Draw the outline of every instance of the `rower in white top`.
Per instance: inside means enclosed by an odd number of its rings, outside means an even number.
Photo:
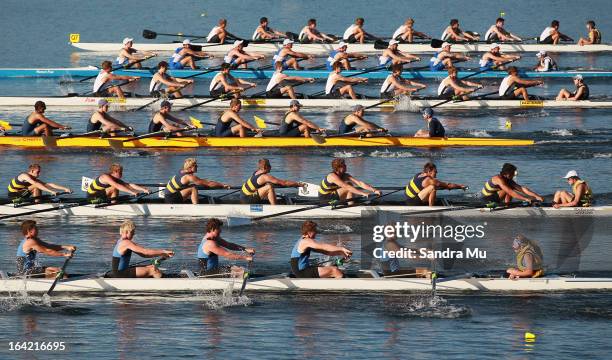
[[[367,40],[375,40],[379,38],[370,34],[365,31],[363,27],[365,19],[361,18],[357,18],[354,24],[350,25],[345,31],[343,35],[343,41],[350,43],[359,43],[363,44]]]
[[[299,65],[298,59],[312,59],[315,57],[312,55],[293,51],[292,49],[294,41],[290,39],[285,39],[283,42],[283,46],[274,56],[272,65],[275,66],[279,62],[281,63],[284,69],[292,68],[296,70],[303,70]]]
[[[234,43],[234,47],[226,54],[224,58],[224,62],[230,64],[234,68],[240,67],[245,68],[247,67],[247,63],[252,61],[264,59],[266,57],[262,54],[258,53],[248,53],[244,51],[244,47],[248,45],[242,40],[236,40]]]
[[[276,30],[269,27],[269,22],[267,17],[261,17],[259,23],[260,25],[258,26],[252,36],[252,40],[257,41],[278,39],[281,38],[285,38],[288,36],[284,33]]]
[[[416,31],[413,27],[414,25],[414,19],[408,18],[403,25],[399,26],[393,34],[391,39],[400,41],[400,43],[412,43],[415,37],[422,39],[431,39],[431,37],[421,32]]]
[[[558,20],[553,20],[550,26],[545,28],[541,34],[538,42],[542,44],[558,44],[561,40],[566,41],[573,41],[573,39],[559,31],[560,24]]]
[[[338,62],[333,65],[333,70],[328,76],[325,88],[325,95],[328,97],[336,98],[349,96],[352,99],[356,100],[357,96],[352,85],[369,82],[367,78],[350,77],[346,77],[341,75],[342,67]]]
[[[275,72],[271,77],[269,82],[266,88],[266,97],[271,98],[280,98],[284,95],[288,95],[292,99],[297,99],[296,94],[292,85],[292,82],[303,83],[307,82],[314,83],[315,79],[295,76],[289,76],[283,72],[284,70],[281,62],[277,62],[275,65]]]
[[[500,85],[498,94],[502,99],[507,100],[522,99],[526,101],[529,100],[529,95],[527,91],[527,87],[541,85],[543,84],[543,80],[531,80],[521,79],[518,75],[518,71],[516,67],[512,66],[508,68],[508,75],[502,81]]]
[[[120,86],[110,84],[114,80],[124,80],[128,82],[133,82],[139,80],[141,77],[124,76],[114,75],[112,72],[112,62],[107,60],[102,62],[101,69],[94,82],[92,92],[93,95],[101,97],[108,97],[114,95],[121,99],[125,98],[124,92]]]
[[[327,70],[332,71],[333,69],[333,65],[336,63],[340,64],[344,70],[351,70],[351,59],[360,60],[364,60],[368,58],[366,55],[355,53],[351,53],[347,52],[348,46],[346,42],[342,41],[337,45],[339,46],[336,50],[332,50],[326,60],[326,66]]]
[[[501,17],[496,19],[496,23],[489,28],[485,34],[485,41],[489,43],[500,42],[521,42],[522,40],[520,37],[508,31],[504,27],[505,19]]]
[[[546,51],[542,50],[535,55],[538,59],[538,64],[534,67],[534,71],[538,72],[542,72],[557,71],[558,67],[555,61],[548,55]]]
[[[499,44],[493,43],[490,50],[483,55],[479,62],[480,70],[490,70],[495,68],[497,70],[505,70],[505,67],[500,64],[518,60],[522,57],[519,55],[513,55],[505,54],[501,53]]]
[[[319,42],[323,43],[335,41],[335,38],[327,34],[321,32],[316,28],[317,24],[316,19],[312,18],[308,20],[308,21],[306,26],[302,28],[298,36],[298,40],[302,43],[310,43]]]
[[[228,40],[238,40],[239,38],[232,34],[227,31],[227,20],[223,18],[219,20],[218,25],[212,28],[207,37],[207,43],[215,43],[224,44]]]
[[[443,32],[441,38],[443,41],[457,43],[463,42],[478,41],[479,39],[479,34],[469,31],[462,31],[459,27],[459,19],[451,19],[449,24]]]
[[[405,79],[401,76],[403,69],[402,64],[392,65],[392,73],[387,76],[381,87],[380,94],[380,98],[391,98],[403,94],[408,95],[412,95],[412,93],[420,90],[426,88],[426,85],[418,82]]]
[[[247,89],[258,86],[255,83],[249,82],[243,79],[233,77],[230,72],[231,65],[227,63],[223,63],[221,66],[221,71],[214,76],[209,87],[210,95],[213,97],[219,97],[232,94],[237,97],[239,94]]]
[[[471,59],[470,57],[462,54],[458,53],[451,52],[451,44],[447,42],[444,42],[441,47],[442,50],[438,52],[431,58],[429,63],[431,71],[441,71],[448,68],[453,67],[453,62],[462,61],[467,61]]]
[[[405,63],[409,63],[415,61],[420,61],[421,59],[417,56],[400,51],[398,48],[399,41],[394,39],[390,41],[388,47],[384,50],[379,58],[379,65],[381,66],[400,65]]]
[[[189,85],[193,84],[195,80],[176,78],[167,74],[167,72],[169,65],[165,60],[158,63],[158,71],[153,76],[151,80],[149,90],[152,97],[159,97],[163,95],[168,96],[171,94],[175,98],[182,98],[183,96],[180,90]]]
[[[133,48],[133,39],[127,37],[123,39],[122,44],[123,46],[118,56],[115,61],[115,65],[122,65],[126,68],[134,67],[141,70],[142,66],[138,61],[143,59],[148,56],[154,56],[155,54],[151,52],[146,52],[142,53],[137,50]]]
[[[175,50],[170,59],[170,69],[175,70],[181,70],[187,67],[194,69],[198,69],[194,61],[205,58],[213,58],[213,56],[206,53],[202,51],[196,51],[192,49],[190,39],[185,39],[182,43],[182,47]]]
[[[483,87],[483,85],[478,83],[462,80],[457,77],[458,73],[457,69],[453,67],[448,69],[448,76],[444,79],[443,79],[438,88],[437,94],[440,99],[451,99],[455,98],[460,97],[464,100],[468,100],[467,94],[471,93]]]

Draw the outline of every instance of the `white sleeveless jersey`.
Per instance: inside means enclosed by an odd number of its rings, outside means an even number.
[[[441,81],[437,90],[437,94],[438,96],[442,95],[444,91],[447,87],[447,81],[450,77],[451,76],[447,76],[446,78]]]
[[[209,41],[216,35],[220,33],[221,28],[218,26],[214,26],[207,36],[207,41]]]
[[[395,85],[391,82],[391,80],[393,77],[393,75],[391,74],[387,76],[381,87],[380,93],[382,94],[390,92],[394,90],[395,89]]]
[[[498,91],[499,96],[504,96],[510,87],[510,75],[507,75],[502,81],[499,88],[499,93]]]
[[[336,82],[335,79],[336,79],[338,75],[336,73],[332,72],[328,76],[325,88],[325,94],[328,95],[332,92],[332,88],[333,89]]]
[[[543,60],[544,65],[543,63],[544,69],[540,71],[543,72],[545,72],[557,70],[557,65],[553,59],[549,56],[547,55]]]
[[[155,80],[154,76],[151,80],[149,90],[149,92],[158,91],[162,89],[162,88],[166,88],[165,84],[159,81],[155,81]],[[163,78],[166,79],[168,75],[164,75],[166,74],[162,75]]]
[[[278,71],[276,71],[272,76],[266,88],[266,91],[270,91],[271,90],[278,85],[279,85],[282,80],[281,78],[282,72]]]
[[[494,25],[490,27],[485,34],[485,35],[484,39],[487,40],[494,34],[495,34],[493,30],[496,28],[496,25]]]
[[[350,36],[354,34],[356,28],[358,28],[359,27],[355,24],[351,24],[346,30],[343,35],[343,39],[347,40]]]
[[[222,76],[223,78],[223,73],[219,73],[215,75],[211,82],[209,86],[209,91],[212,91],[220,88],[224,86],[220,80]]]
[[[301,41],[307,40],[307,36],[305,30],[309,27],[305,26],[307,27],[303,27],[298,36],[298,40]]]
[[[401,26],[397,28],[395,32],[393,34],[391,38],[392,39],[396,39],[400,36],[406,31],[407,27],[406,25],[401,25]]]
[[[106,82],[108,82],[109,73],[103,70],[101,70],[97,76],[94,82],[93,88],[93,92],[97,92]]]
[[[554,29],[555,28],[550,27],[546,27],[541,34],[539,38],[540,41],[544,41],[547,37],[551,35],[551,34]]]
[[[442,34],[441,36],[441,40],[446,41],[450,39],[451,37],[450,33],[445,29]]]

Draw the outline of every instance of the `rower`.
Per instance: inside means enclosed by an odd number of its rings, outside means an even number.
[[[114,163],[109,167],[109,171],[99,176],[90,183],[87,189],[87,195],[88,199],[91,204],[110,203],[116,203],[118,195],[120,191],[136,196],[140,193],[150,194],[150,190],[135,183],[128,183],[122,180],[123,171],[123,167],[119,164]]]
[[[548,55],[546,51],[542,50],[535,55],[538,59],[538,64],[534,67],[534,71],[538,72],[542,72],[557,71],[558,69],[556,62]]]
[[[36,101],[34,105],[34,110],[24,121],[22,128],[22,136],[53,136],[53,129],[67,130],[71,129],[71,127],[60,124],[48,118],[44,115],[46,108],[46,104],[42,101]]]
[[[278,31],[269,27],[269,22],[267,17],[262,17],[259,22],[259,26],[256,29],[252,36],[252,41],[258,41],[269,40],[288,37],[285,33]]]
[[[506,272],[511,280],[516,280],[520,278],[536,278],[544,276],[543,263],[543,254],[541,248],[533,241],[527,238],[524,235],[520,234],[514,238],[512,246],[513,249],[516,254],[516,260],[517,268],[508,268]]]
[[[414,19],[408,18],[403,25],[397,28],[393,35],[391,39],[400,41],[400,43],[412,43],[415,37],[422,39],[431,39],[431,37],[421,32],[416,31],[413,27],[414,23]]]
[[[508,31],[504,27],[505,19],[501,17],[496,19],[496,23],[489,28],[485,34],[485,40],[487,43],[504,42],[513,42],[516,41],[521,43],[522,39],[516,35]]]
[[[198,68],[195,63],[195,61],[200,59],[207,58],[212,58],[213,56],[206,53],[202,51],[196,51],[191,49],[191,42],[189,39],[185,39],[182,43],[182,47],[176,49],[172,55],[170,59],[170,70],[181,70],[187,67],[194,69]]]
[[[381,87],[380,94],[380,98],[392,98],[396,96],[404,94],[410,96],[412,93],[420,90],[426,88],[426,85],[418,82],[402,78],[403,66],[399,64],[392,66],[392,73],[387,76]]]
[[[414,61],[420,61],[421,59],[414,55],[399,51],[398,47],[399,41],[392,38],[389,42],[388,47],[384,50],[379,58],[379,65],[389,67],[392,65],[400,65]]]
[[[376,39],[376,37],[366,32],[363,28],[364,22],[365,20],[362,18],[357,18],[354,23],[348,27],[345,31],[343,35],[343,41],[349,43],[356,43],[358,42],[362,44],[369,39]]]
[[[189,201],[193,204],[199,204],[198,189],[198,185],[210,189],[229,189],[232,187],[227,184],[215,181],[200,178],[196,175],[198,168],[196,159],[192,158],[188,158],[184,161],[182,169],[175,174],[168,182],[164,190],[164,202],[170,204],[181,204]]]
[[[452,44],[444,42],[441,47],[442,50],[436,53],[430,60],[429,66],[431,71],[441,71],[448,68],[453,67],[453,61],[467,61],[471,59],[470,57],[462,54],[456,53],[451,52],[451,48]]]
[[[587,45],[601,44],[601,33],[598,28],[597,30],[594,20],[591,20],[587,21],[586,25],[588,32],[587,38],[583,38],[581,37],[578,42],[578,45],[582,46]]]
[[[323,178],[318,193],[318,199],[322,202],[327,202],[332,203],[340,201],[350,200],[357,196],[368,197],[370,193],[380,196],[382,192],[371,185],[354,177],[347,172],[347,166],[344,159],[336,158],[331,162],[332,171]]]
[[[285,95],[287,95],[292,99],[296,99],[297,97],[291,82],[304,83],[314,83],[315,79],[296,76],[289,76],[282,71],[285,71],[281,62],[277,62],[275,65],[275,72],[271,77],[266,89],[266,97],[271,98],[281,98]]]
[[[474,82],[458,79],[458,70],[454,67],[450,67],[448,70],[448,75],[440,84],[437,91],[438,98],[443,99],[451,99],[460,98],[464,100],[469,99],[467,95],[483,87],[481,84]]]
[[[222,227],[223,223],[218,218],[210,218],[206,224],[206,232],[197,250],[197,256],[199,264],[199,276],[220,275],[219,256],[232,260],[244,260],[248,262],[253,261],[253,256],[255,252],[254,248],[249,248],[227,241],[221,237]],[[242,278],[244,271],[243,267],[231,266],[229,270],[232,277],[237,277]],[[238,254],[230,251],[240,251],[246,253],[245,255]]]
[[[191,130],[195,128],[186,121],[176,117],[170,113],[172,105],[170,101],[164,100],[160,105],[160,110],[156,112],[149,124],[148,133],[164,132],[179,137],[184,136],[183,130]],[[184,129],[175,125],[175,124],[183,125]]]
[[[338,130],[338,134],[354,134],[365,133],[369,136],[376,132],[385,132],[388,130],[364,119],[365,109],[362,105],[355,105],[352,109],[352,113],[346,116],[341,122]]]
[[[341,75],[342,67],[340,63],[336,62],[333,66],[333,71],[328,76],[325,88],[325,95],[329,98],[346,98],[347,96],[357,101],[357,96],[353,88],[353,84],[367,83],[369,79],[358,77],[346,77]]]
[[[305,185],[303,182],[279,179],[270,174],[271,168],[269,160],[264,158],[259,160],[257,170],[243,183],[240,198],[241,203],[246,204],[257,204],[268,201],[270,205],[276,205],[277,203],[274,184],[283,187],[301,187]]]
[[[413,206],[434,206],[437,198],[437,190],[442,189],[450,190],[455,189],[467,189],[466,185],[452,183],[448,183],[441,181],[436,178],[437,174],[437,168],[435,164],[431,162],[429,162],[424,165],[422,172],[416,174],[405,187],[406,201],[406,205]]]
[[[39,237],[39,231],[36,222],[32,220],[27,220],[21,223],[21,230],[24,237],[19,244],[16,253],[17,271],[16,275],[20,276],[35,277],[55,278],[62,268],[57,267],[48,267],[39,265],[37,259],[37,254],[39,253],[50,256],[59,257],[72,257],[77,248],[73,245],[58,245],[52,244],[42,241]],[[68,275],[64,273],[62,277],[67,279]]]
[[[285,39],[283,42],[283,46],[273,57],[272,65],[276,66],[276,63],[281,63],[284,69],[292,68],[296,70],[302,70],[297,59],[312,59],[315,57],[312,55],[293,51],[292,49],[294,41],[290,39]]]
[[[115,65],[121,65],[127,68],[132,68],[141,69],[142,67],[140,60],[144,59],[147,56],[151,56],[155,54],[148,52],[138,55],[139,51],[133,48],[133,38],[125,37],[122,43],[123,47],[115,61]]]
[[[586,207],[590,207],[593,202],[593,194],[591,189],[587,182],[581,179],[576,170],[570,170],[563,178],[567,180],[572,189],[571,193],[567,191],[560,190],[555,192],[553,200],[553,208],[568,207],[575,207],[579,206]]]
[[[483,55],[479,62],[480,70],[489,70],[493,69],[500,70],[505,70],[505,67],[500,64],[506,63],[512,61],[518,60],[522,57],[520,55],[516,55],[502,54],[500,50],[501,46],[496,43],[492,43],[489,51],[483,54]]]
[[[299,112],[302,106],[298,100],[291,100],[289,110],[284,116],[279,129],[279,135],[285,137],[297,137],[301,136],[309,139],[311,131],[316,131],[320,133],[325,131],[325,129],[321,128],[301,115]]]
[[[437,118],[433,116],[435,111],[430,107],[426,107],[428,108],[423,109],[422,114],[423,119],[427,122],[427,129],[421,129],[416,132],[414,136],[417,137],[423,137],[427,138],[436,137],[441,138],[445,137],[445,130],[442,124]]]
[[[163,275],[156,264],[141,266],[130,266],[131,255],[134,253],[142,257],[147,258],[160,257],[164,259],[169,258],[174,256],[174,250],[146,248],[139,245],[133,240],[136,227],[132,220],[125,220],[120,227],[120,238],[116,243],[113,250],[112,259],[112,269],[108,275],[110,278],[161,278]]]
[[[232,99],[230,103],[230,108],[222,113],[218,119],[215,129],[215,137],[230,137],[238,135],[240,137],[246,137],[248,131],[256,132],[258,134],[262,132],[262,130],[255,127],[242,118],[239,114],[242,107],[240,99]],[[235,121],[237,124],[232,126]]]
[[[231,65],[227,63],[223,63],[221,66],[221,71],[214,76],[209,86],[210,95],[213,97],[223,97],[232,94],[237,97],[243,91],[247,89],[256,87],[256,84],[233,76],[230,74]]]
[[[333,42],[334,38],[326,34],[321,32],[316,28],[317,24],[316,19],[312,18],[308,20],[308,21],[306,26],[302,28],[298,36],[298,41],[302,43],[306,43],[321,42],[323,43],[328,42]]]
[[[347,53],[348,43],[342,41],[338,44],[338,48],[336,50],[332,50],[326,60],[326,66],[327,70],[332,71],[333,69],[333,65],[337,63],[341,65],[342,69],[347,70],[352,70],[351,59],[360,60],[364,60],[368,58],[366,55],[355,53]]]
[[[14,204],[18,204],[22,202],[29,202],[40,203],[42,191],[47,192],[54,196],[57,196],[59,190],[68,193],[72,193],[72,190],[66,187],[53,183],[48,183],[43,181],[39,178],[41,171],[41,166],[38,164],[31,164],[26,172],[21,173],[12,179],[7,187],[8,193],[8,197]]]
[[[499,174],[494,176],[486,182],[481,192],[483,200],[488,203],[504,204],[508,205],[513,198],[519,200],[531,203],[536,200],[540,202],[544,200],[541,196],[531,190],[527,187],[519,184],[514,181],[514,179],[518,174],[517,168],[512,164],[508,163],[504,163],[502,168]]]
[[[171,96],[174,98],[182,98],[183,96],[180,90],[186,86],[194,83],[194,80],[190,79],[183,79],[170,76],[167,72],[170,65],[165,61],[158,62],[158,69],[151,79],[149,90],[152,97]]]
[[[98,100],[98,108],[91,116],[88,122],[86,131],[89,133],[91,132],[100,131],[111,136],[115,136],[119,132],[128,131],[133,129],[117,119],[108,114],[110,104],[105,98]]]
[[[112,63],[109,61],[103,61],[101,65],[101,69],[94,82],[92,92],[94,96],[101,97],[117,96],[120,100],[126,98],[121,87],[112,84],[113,81],[122,80],[129,82],[137,81],[141,77],[127,76],[120,76],[112,73]]]
[[[543,80],[529,80],[523,79],[518,76],[518,71],[516,67],[512,66],[507,69],[508,75],[501,81],[498,94],[504,100],[520,99],[522,97],[523,100],[528,101],[529,99],[529,95],[527,91],[527,87],[539,85],[543,84]]]
[[[245,44],[245,40],[235,40],[232,49],[226,54],[224,58],[224,62],[230,64],[232,68],[236,68],[241,67],[247,69],[247,63],[252,61],[264,59],[266,57],[262,54],[256,53],[248,53],[244,50]]]
[[[459,27],[459,19],[451,19],[448,27],[444,30],[440,39],[446,42],[458,43],[463,42],[478,41],[480,36],[469,31],[462,31]]]
[[[344,247],[327,244],[316,241],[317,229],[317,224],[310,220],[304,222],[301,227],[301,238],[295,244],[291,252],[291,259],[290,259],[292,275],[297,278],[343,278],[344,274],[337,266],[333,265],[324,266],[310,265],[309,260],[312,251],[320,253],[329,256],[341,256],[347,261],[352,255],[352,251]]]
[[[231,34],[227,32],[226,27],[227,29],[227,20],[223,18],[218,21],[218,25],[213,27],[207,36],[207,43],[213,43],[224,44],[226,39],[233,38],[237,38]]]
[[[572,41],[570,37],[560,32],[559,29],[560,24],[558,20],[553,20],[550,26],[545,28],[541,34],[538,42],[541,44],[552,44],[557,45],[561,40],[568,41]]]
[[[589,86],[585,83],[582,75],[579,74],[573,77],[573,82],[576,87],[575,91],[571,92],[565,89],[561,89],[557,97],[556,96],[556,101],[568,100],[570,101],[589,100]]]

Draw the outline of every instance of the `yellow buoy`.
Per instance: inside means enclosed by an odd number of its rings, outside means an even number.
[[[506,120],[505,125],[506,129],[510,130],[512,128],[512,124],[510,120]]]
[[[536,335],[533,333],[529,332],[525,332],[525,335],[524,333],[525,340],[534,340],[536,339]]]
[[[505,16],[505,12],[501,11],[500,12],[500,17],[504,17]]]

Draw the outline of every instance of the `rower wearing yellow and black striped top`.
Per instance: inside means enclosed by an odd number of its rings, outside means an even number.
[[[467,189],[467,186],[461,184],[449,183],[444,182],[437,179],[437,168],[435,164],[429,162],[424,165],[423,171],[417,174],[413,177],[405,188],[406,200],[406,204],[412,206],[426,206],[424,205],[434,206],[436,201],[437,191],[439,189],[445,189],[449,190],[456,189]]]
[[[572,188],[572,192],[564,191],[560,190],[555,193],[553,201],[553,205],[555,208],[564,207],[573,207],[577,206],[588,207],[592,205],[593,201],[593,194],[591,189],[587,182],[581,179],[576,170],[570,170],[564,178]]]
[[[254,204],[263,202],[267,200],[272,205],[276,205],[276,195],[274,185],[285,187],[301,187],[305,183],[279,179],[271,175],[270,176],[271,166],[268,159],[260,159],[258,163],[258,169],[243,183],[240,198],[242,204]]]
[[[137,184],[124,182],[121,178],[123,174],[123,167],[118,164],[112,164],[109,169],[109,172],[99,176],[90,183],[87,189],[88,197],[91,203],[111,202],[115,203],[120,191],[128,193],[135,196],[139,193],[151,193],[148,189]]]
[[[184,161],[182,169],[175,174],[168,182],[164,191],[164,199],[166,203],[180,204],[189,200],[193,204],[199,204],[198,191],[198,186],[213,189],[217,189],[221,188],[226,189],[231,189],[230,185],[215,181],[199,178],[195,173],[197,172],[198,166],[196,159],[192,158],[188,158]]]
[[[482,198],[485,202],[502,203],[508,204],[513,198],[532,203],[534,200],[541,201],[545,200],[541,196],[531,190],[527,187],[519,184],[513,180],[518,173],[516,166],[505,162],[500,173],[494,176],[486,182],[482,190],[481,189]]]
[[[322,182],[319,190],[318,197],[321,201],[327,202],[351,199],[356,196],[363,196],[367,197],[369,193],[373,193],[377,195],[381,194],[379,190],[365,182],[357,179],[348,173],[346,164],[343,159],[334,159],[332,162],[332,172],[326,175]]]
[[[41,166],[38,164],[31,164],[28,168],[27,172],[22,173],[11,179],[7,187],[8,195],[9,199],[16,203],[23,201],[28,201],[33,199],[36,203],[40,202],[40,197],[43,190],[55,196],[58,192],[57,190],[69,193],[73,192],[68,188],[52,183],[46,183],[39,179],[39,176],[41,172]]]

